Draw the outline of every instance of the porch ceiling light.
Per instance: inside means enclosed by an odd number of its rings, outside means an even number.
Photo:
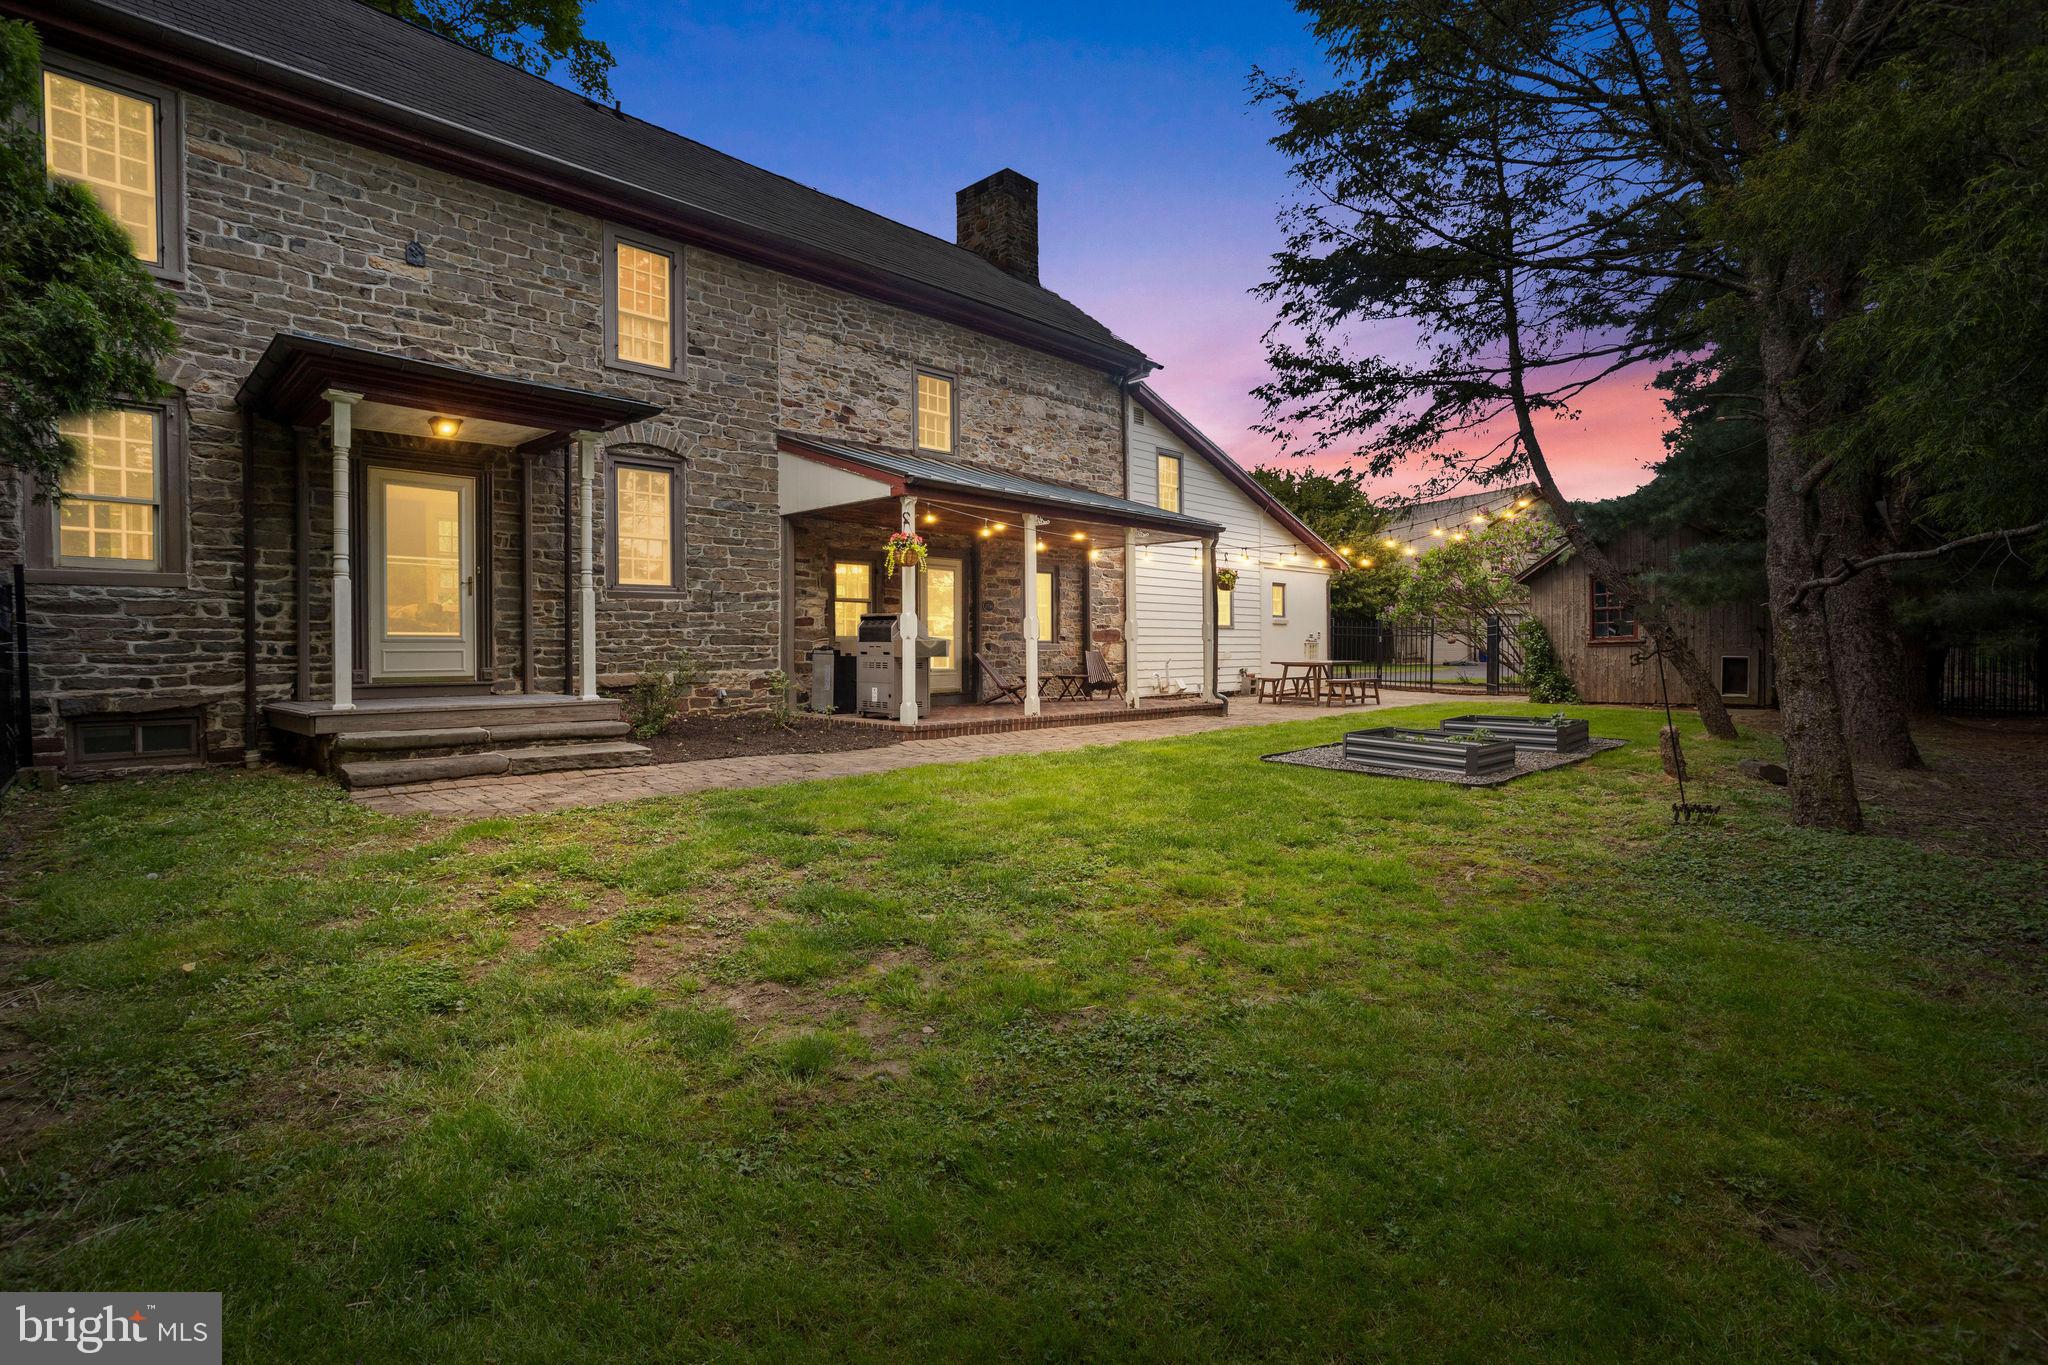
[[[994,532],[1001,532],[1007,529],[1007,523],[998,521],[992,524]]]
[[[1076,530],[1071,534],[1071,539],[1077,542],[1084,541],[1088,538],[1085,531]]]
[[[981,538],[992,538],[993,532],[989,526],[985,525],[979,529],[979,534]]]
[[[1099,560],[1100,556],[1100,550],[1091,548],[1088,556],[1091,561]]]
[[[429,418],[429,430],[433,436],[443,439],[452,439],[458,435],[461,429],[462,419],[450,416],[435,415]]]
[[[1045,552],[1047,548],[1046,542],[1041,539],[1036,541],[1035,549],[1039,552]]]

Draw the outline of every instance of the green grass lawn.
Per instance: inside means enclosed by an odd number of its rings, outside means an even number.
[[[9,1026],[59,1115],[0,1176],[0,1271],[9,1287],[222,1290],[230,1359],[483,1361],[831,1357],[1697,1357],[2040,1356],[2047,1268],[2041,867],[1787,829],[1778,791],[1731,775],[1772,742],[1693,746],[1721,824],[1673,830],[1649,712],[1572,708],[1631,747],[1485,791],[1262,764],[1258,754],[1336,738],[1341,716],[1134,745],[449,827],[369,814],[301,776],[219,774],[13,796],[0,812],[21,842],[8,868]],[[1381,718],[1407,725],[1476,709],[1456,697]]]

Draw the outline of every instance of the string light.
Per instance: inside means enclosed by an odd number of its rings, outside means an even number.
[[[1373,558],[1367,557],[1362,562],[1363,567],[1370,568],[1374,566]]]
[[[1403,552],[1404,556],[1415,556],[1418,552],[1413,546],[1403,547]]]
[[[1316,568],[1326,568],[1327,566],[1326,561],[1319,557],[1315,562]]]
[[[1398,547],[1398,542],[1392,538],[1386,538],[1382,544],[1387,548],[1391,549]]]
[[[1433,527],[1430,534],[1434,537],[1442,538],[1446,533],[1441,527]]]
[[[1079,542],[1087,540],[1087,533],[1081,530],[1077,530],[1072,533],[1071,538],[1074,541]]]
[[[1035,545],[1037,552],[1044,553],[1047,548],[1046,542],[1042,539],[1038,539]]]
[[[993,524],[993,530],[998,533],[1005,531],[1008,524],[998,521]]]
[[[1088,553],[1088,558],[1092,561],[1099,560],[1101,552],[1099,549],[1091,548]]]
[[[925,525],[932,525],[937,523],[938,518],[935,512],[927,511],[922,518]]]

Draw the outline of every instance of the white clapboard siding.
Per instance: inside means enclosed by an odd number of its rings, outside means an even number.
[[[1141,424],[1131,418],[1139,406],[1133,401],[1125,418],[1130,424],[1129,496],[1138,503],[1158,504],[1157,456],[1163,451],[1181,457],[1182,512],[1222,525],[1217,565],[1238,570],[1232,626],[1218,631],[1218,684],[1225,693],[1239,690],[1241,671],[1268,672],[1274,660],[1326,654],[1328,574],[1316,568],[1314,553],[1201,456],[1181,442],[1153,415]],[[1150,694],[1161,677],[1197,690],[1201,681],[1204,577],[1198,564],[1200,543],[1192,541],[1140,549],[1136,606],[1137,651],[1133,679],[1139,694]],[[1269,583],[1277,578],[1288,582],[1288,612],[1285,622],[1271,621]]]

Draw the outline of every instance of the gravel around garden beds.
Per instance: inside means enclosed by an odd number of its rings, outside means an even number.
[[[1473,776],[1445,771],[1360,763],[1345,759],[1343,742],[1262,756],[1262,761],[1387,777],[1419,780],[1469,786],[1494,786],[1533,773],[1570,765],[1598,753],[1624,747],[1626,741],[1615,739],[1592,739],[1584,750],[1562,754],[1532,750],[1518,750],[1513,768],[1502,772]]]

